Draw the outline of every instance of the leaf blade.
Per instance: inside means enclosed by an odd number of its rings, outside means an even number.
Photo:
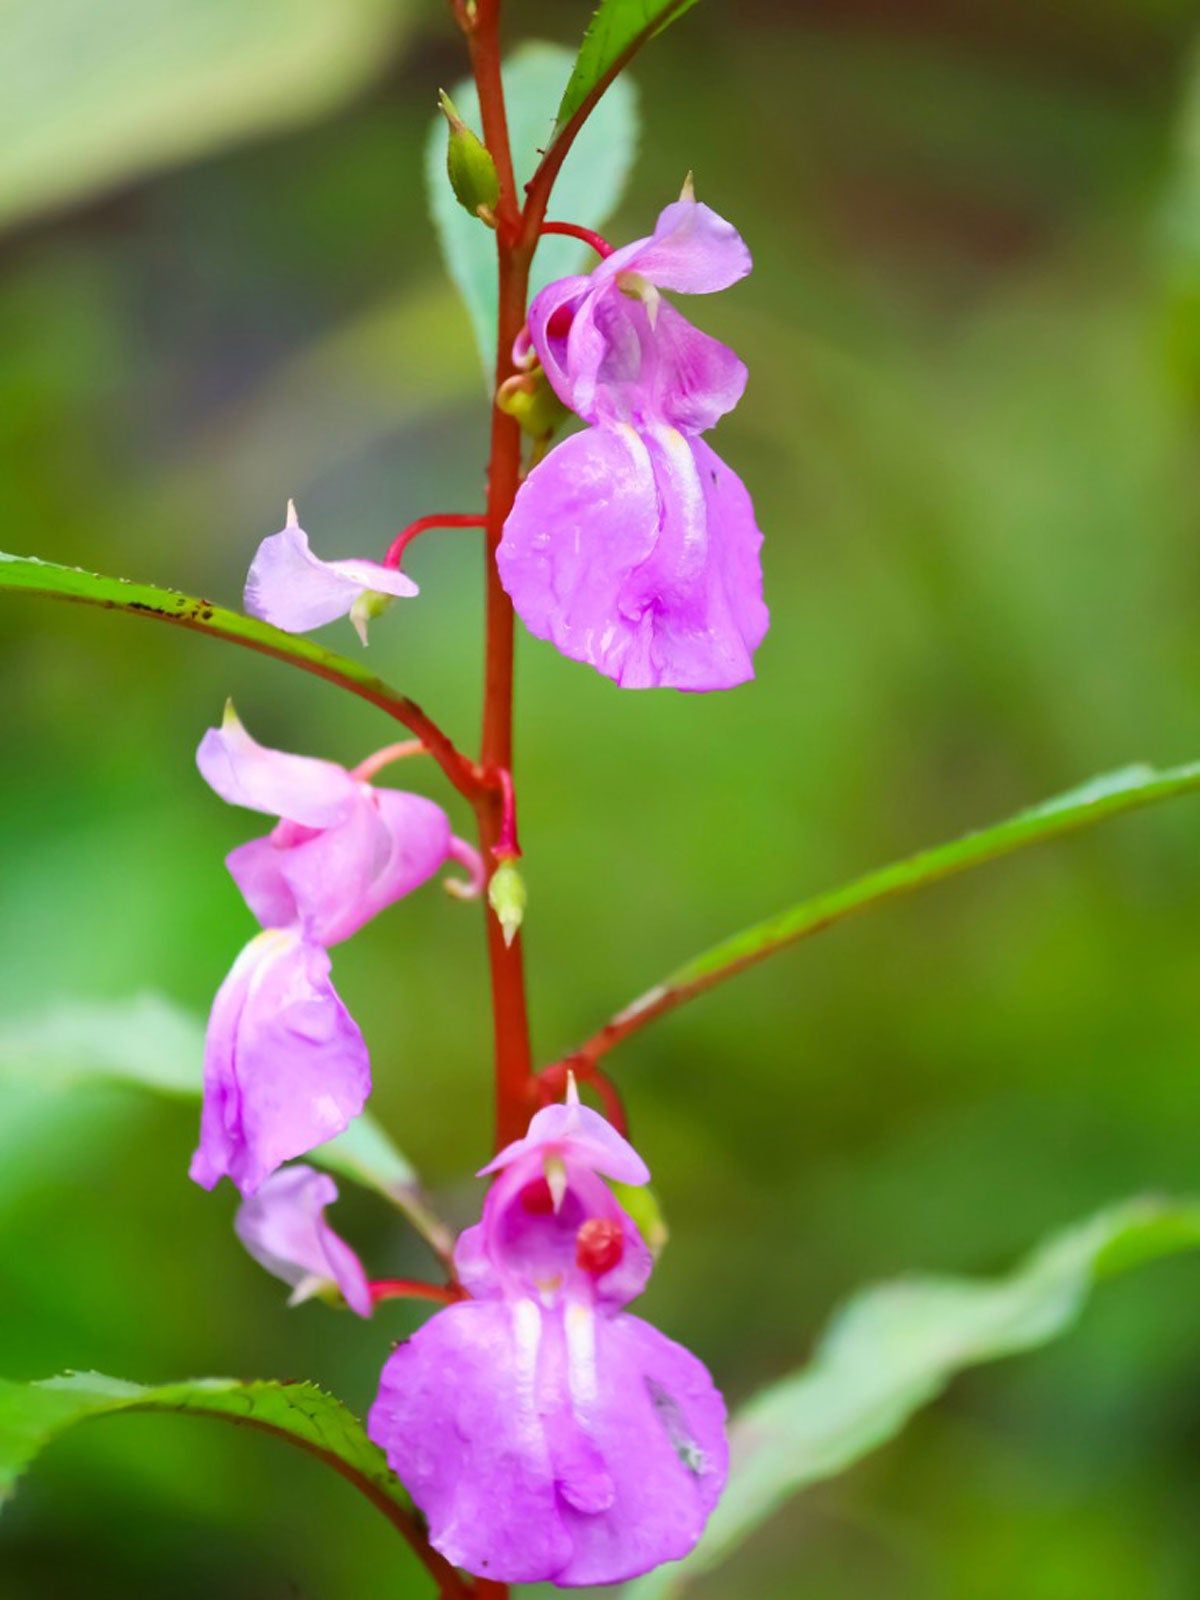
[[[591,96],[604,92],[605,82],[621,68],[642,45],[680,17],[695,4],[697,0],[602,0],[585,33],[556,117],[552,142],[560,137]]]
[[[808,1367],[766,1389],[736,1414],[730,1429],[732,1462],[728,1487],[698,1548],[682,1562],[660,1568],[622,1590],[625,1600],[670,1600],[694,1578],[716,1567],[796,1490],[841,1471],[897,1434],[916,1410],[942,1393],[959,1371],[1041,1346],[1072,1326],[1096,1283],[1118,1271],[1161,1256],[1200,1247],[1200,1201],[1140,1198],[1107,1209],[1039,1245],[1010,1275],[993,1281],[929,1277],[885,1283],[862,1292],[833,1317]]]

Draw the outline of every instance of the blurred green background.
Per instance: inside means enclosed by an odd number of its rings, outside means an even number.
[[[754,685],[726,696],[631,695],[522,638],[519,712],[530,975],[538,1054],[550,1058],[697,947],[781,903],[1131,760],[1199,756],[1200,113],[1185,121],[1196,11],[1190,0],[810,0],[706,0],[641,59],[642,155],[612,237],[642,234],[691,166],[701,196],[738,223],[756,255],[752,279],[691,311],[749,361],[751,388],[715,441],[757,498],[774,621]],[[479,503],[485,415],[474,350],[426,225],[420,150],[435,88],[462,73],[458,40],[435,0],[121,0],[9,3],[0,18],[0,471],[4,547],[237,600],[249,555],[293,494],[323,554],[373,553],[412,515]],[[832,1306],[863,1281],[908,1270],[999,1271],[1049,1229],[1134,1190],[1196,1188],[1200,814],[1186,800],[941,887],[787,954],[648,1031],[612,1059],[674,1233],[642,1309],[705,1357],[733,1401],[800,1362]],[[1184,1258],[1104,1288],[1076,1332],[1047,1352],[968,1376],[897,1443],[780,1514],[737,1560],[696,1585],[697,1600],[1189,1600],[1200,1592],[1200,1263]],[[4,661],[0,1000],[9,1019],[69,994],[118,997],[156,988],[201,1012],[252,925],[220,863],[254,823],[216,802],[193,772],[193,747],[229,692],[261,740],[352,761],[392,735],[375,713],[277,665],[119,618],[8,598],[0,606]],[[0,1365],[15,1378],[89,1367],[148,1382],[200,1372],[317,1377],[363,1409],[386,1351],[417,1313],[388,1306],[368,1325],[310,1306],[296,1313],[231,1238],[232,1195],[188,1184],[194,1113],[112,1089],[51,1097],[25,1086],[0,1093]],[[80,1429],[34,1467],[0,1529],[0,1599],[349,1600],[428,1593],[427,1579],[379,1516],[334,1477],[267,1438],[143,1416]],[[375,1054],[377,1110],[459,1223],[476,1208],[490,1119],[480,919],[428,888],[337,952],[337,979]],[[410,562],[424,595],[375,626],[370,661],[467,740],[477,715],[480,584],[474,534],[422,540]],[[375,1202],[344,1187],[338,1218],[379,1275],[423,1271],[423,1252]],[[508,0],[510,36],[577,41],[587,1]]]

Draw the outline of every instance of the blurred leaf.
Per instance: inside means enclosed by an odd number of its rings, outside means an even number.
[[[464,298],[489,382],[495,365],[497,297],[495,236],[491,230],[463,211],[451,191],[446,172],[446,124],[439,114],[431,128],[426,149],[426,170],[432,213],[450,275]],[[579,137],[566,160],[555,187],[555,209],[571,221],[593,229],[600,228],[619,201],[634,154],[637,125],[636,101],[632,86],[624,81],[606,98]],[[518,188],[532,176],[540,150],[550,135],[553,101],[572,66],[569,52],[547,44],[529,44],[515,51],[504,64],[510,142]],[[531,295],[552,280],[581,271],[590,255],[587,247],[567,238],[548,238],[538,246],[531,277]],[[472,81],[464,79],[451,92],[462,119],[475,130],[481,126],[478,98]]]
[[[1112,816],[1200,789],[1200,761],[1161,771],[1140,763],[1092,779],[996,825],[920,852],[833,890],[802,901],[734,935],[697,956],[633,1002],[570,1056],[594,1060],[638,1028],[770,955],[853,914],[1016,851],[1092,825]]]
[[[604,89],[605,80],[618,71],[644,43],[679,17],[694,4],[696,0],[602,0],[586,32],[557,114],[553,137],[558,137],[591,94]]]
[[[159,995],[143,995],[127,1001],[61,1001],[39,1016],[14,1022],[0,1030],[0,1083],[34,1083],[50,1092],[99,1081],[140,1087],[197,1100],[202,1090],[204,1028],[199,1020]],[[448,1254],[453,1241],[428,1210],[419,1191],[417,1173],[370,1114],[363,1114],[340,1135],[309,1153],[309,1160],[377,1192],[397,1206],[440,1255]]]
[[[411,1504],[378,1448],[368,1439],[362,1423],[340,1401],[311,1384],[210,1378],[146,1387],[92,1373],[80,1373],[27,1384],[0,1381],[0,1505],[10,1497],[21,1474],[34,1457],[68,1427],[87,1419],[135,1411],[165,1412],[214,1417],[269,1432],[325,1461],[368,1496],[394,1522],[413,1529]]]
[[[82,0],[8,0],[0,15],[0,225],[14,222],[266,131],[300,125],[335,107],[383,70],[415,11],[410,0],[229,0],[123,0],[117,5],[98,5]]]
[[[429,752],[457,786],[469,794],[473,791],[463,777],[463,758],[413,701],[398,693],[355,661],[259,620],[178,591],[95,574],[80,569],[0,552],[0,590],[19,590],[39,597],[76,601],[168,623],[241,645],[318,675],[387,712],[423,739]]]
[[[1011,1276],[990,1283],[948,1278],[911,1278],[867,1289],[835,1316],[808,1368],[764,1391],[736,1415],[731,1427],[732,1462],[728,1486],[696,1551],[682,1563],[660,1568],[623,1590],[629,1600],[662,1600],[681,1591],[688,1581],[720,1563],[791,1494],[805,1485],[834,1475],[899,1432],[916,1409],[938,1396],[961,1369],[1040,1346],[1071,1327],[1097,1280],[1148,1259],[1200,1246],[1200,1202],[1139,1199],[1109,1209],[1041,1245]]]

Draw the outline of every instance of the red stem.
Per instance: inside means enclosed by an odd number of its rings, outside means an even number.
[[[547,221],[540,224],[539,236],[560,235],[575,238],[589,245],[603,260],[613,253],[613,246],[595,231],[573,223],[560,221]]]
[[[485,669],[481,764],[489,774],[503,772],[511,783],[514,622],[512,606],[499,581],[495,553],[519,483],[522,435],[517,422],[494,405],[488,468]],[[497,0],[479,0],[469,40],[485,140],[500,176],[501,194],[497,206],[498,321],[495,389],[513,373],[511,350],[525,319],[529,267],[536,239],[521,238],[500,70]],[[527,1089],[532,1071],[521,937],[506,945],[499,920],[485,903],[486,933],[492,996],[497,1149],[522,1135],[528,1119]],[[504,838],[504,794],[498,786],[474,797],[482,854],[491,871],[496,866],[494,851]]]
[[[500,832],[492,853],[497,861],[519,859],[522,854],[517,835],[515,793],[511,774],[506,768],[500,768],[495,775],[500,790],[502,805]]]
[[[439,513],[419,518],[409,524],[396,535],[384,556],[383,566],[399,569],[404,551],[410,543],[422,533],[435,528],[482,528],[487,526],[487,518],[481,514],[465,514]]]
[[[393,1299],[419,1299],[433,1301],[443,1305],[450,1304],[464,1297],[465,1292],[456,1285],[438,1285],[412,1279],[396,1278],[370,1281],[368,1287],[374,1304]]]

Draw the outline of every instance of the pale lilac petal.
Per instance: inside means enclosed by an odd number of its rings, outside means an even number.
[[[566,1153],[588,1166],[591,1170],[624,1184],[639,1186],[649,1182],[650,1172],[642,1158],[627,1140],[599,1113],[575,1100],[546,1106],[535,1113],[523,1138],[511,1143],[497,1154],[477,1175],[482,1176],[501,1171],[529,1154]]]
[[[680,199],[661,211],[652,237],[625,257],[619,270],[635,271],[661,289],[692,294],[712,293],[729,287],[752,271],[751,255],[737,230],[708,206],[693,199]]]
[[[229,706],[222,727],[206,731],[197,752],[197,764],[203,778],[218,795],[227,802],[315,828],[328,827],[341,819],[354,801],[357,786],[345,769],[329,761],[285,753],[259,745],[248,733]]]
[[[235,1231],[250,1255],[275,1276],[295,1288],[316,1290],[322,1283],[334,1284],[352,1310],[364,1318],[372,1314],[372,1302],[366,1274],[357,1255],[327,1224],[324,1210],[338,1199],[338,1189],[332,1177],[299,1163],[279,1170],[266,1180],[256,1194],[242,1202],[235,1217]]]
[[[245,1196],[254,1193],[269,1174],[287,1160],[302,1155],[343,1131],[362,1109],[370,1090],[369,1058],[361,1034],[329,981],[329,957],[324,949],[306,941],[295,931],[273,930],[260,935],[243,950],[215,998],[206,1036],[201,1139],[191,1165],[191,1177],[207,1189],[227,1174]]]
[[[662,426],[640,433],[624,428],[595,428],[564,441],[531,473],[518,494],[497,557],[502,582],[529,631],[628,688],[667,687],[701,692],[731,687],[753,677],[752,655],[768,625],[757,556],[761,539],[744,486],[707,446]]]
[[[683,1555],[695,1544],[723,1485],[726,1469],[722,1402],[701,1362],[648,1326],[629,1316],[598,1317],[580,1305],[546,1313],[533,1299],[458,1304],[438,1314],[389,1358],[367,1426],[429,1522],[431,1541],[447,1559],[476,1575],[507,1583],[550,1581],[562,1586],[616,1583]]]
[[[307,830],[285,822],[264,837],[233,849],[225,863],[255,916],[265,926],[286,927],[298,922],[313,941],[328,946],[344,941],[387,906],[412,891],[440,869],[452,851],[449,819],[441,808],[423,796],[356,783],[352,802],[334,827]]]
[[[324,562],[311,551],[305,531],[297,525],[290,524],[262,541],[251,565],[245,587],[244,603],[247,612],[289,632],[303,633],[348,614],[364,590],[400,597],[412,597],[420,591],[411,578],[395,569],[362,558]]]
[[[552,387],[562,402],[580,415],[586,415],[580,389],[581,376],[593,378],[604,356],[605,341],[595,328],[590,307],[595,293],[590,276],[576,276],[555,281],[536,295],[529,307],[527,323],[528,337]]]

